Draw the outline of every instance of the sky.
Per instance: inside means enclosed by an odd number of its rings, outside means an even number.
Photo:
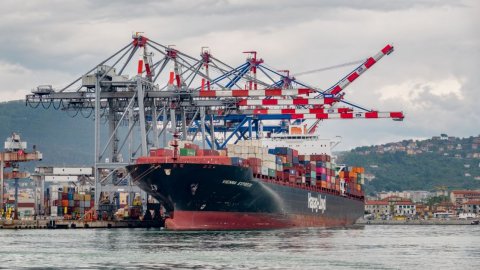
[[[176,48],[191,55],[198,55],[202,46],[209,46],[214,56],[233,66],[239,65],[245,61],[244,50],[256,50],[269,66],[297,73],[364,59],[375,54],[387,44],[393,44],[395,51],[381,60],[347,88],[345,98],[364,107],[381,111],[403,111],[406,117],[403,123],[387,119],[369,120],[331,120],[322,122],[318,131],[325,137],[341,136],[343,141],[338,151],[358,146],[379,144],[407,139],[425,139],[442,133],[460,137],[478,136],[480,132],[480,90],[480,36],[476,30],[480,24],[480,0],[406,0],[400,1],[378,0],[367,1],[355,0],[296,0],[258,1],[254,0],[140,1],[47,0],[29,1],[2,0],[0,6],[0,102],[22,99],[37,85],[48,84],[61,88],[78,77],[99,62],[130,42],[132,33],[140,31],[151,39],[163,44],[175,44]],[[301,80],[324,89],[335,83],[356,66],[342,68],[296,77]]]

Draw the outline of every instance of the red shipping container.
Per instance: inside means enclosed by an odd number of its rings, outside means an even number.
[[[292,183],[296,183],[296,176],[292,175],[289,175],[289,179],[288,177],[289,181],[287,182]]]
[[[215,150],[209,149],[200,149],[196,151],[196,155],[199,156],[219,156],[219,152]]]
[[[261,167],[262,165],[262,160],[259,158],[248,158],[248,162],[250,166],[256,166]]]
[[[215,150],[209,149],[205,149],[204,151],[204,155],[209,156],[219,156],[219,152]]]
[[[169,149],[166,149],[163,148],[159,149],[154,149],[150,150],[150,156],[173,156],[173,150]]]
[[[199,150],[199,146],[195,144],[191,143],[185,143],[183,148],[198,150]]]
[[[292,153],[293,157],[298,157],[298,150],[292,149]]]
[[[326,162],[327,160],[327,155],[311,155],[310,158],[311,161],[319,161]]]

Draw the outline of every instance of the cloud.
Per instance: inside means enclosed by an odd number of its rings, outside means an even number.
[[[480,110],[476,102],[480,97],[479,84],[480,37],[475,28],[479,24],[480,5],[478,1],[422,0],[389,1],[377,0],[296,1],[212,0],[186,1],[144,1],[140,4],[134,1],[67,1],[51,0],[22,2],[7,0],[2,2],[0,13],[0,31],[5,34],[0,37],[0,101],[22,98],[33,87],[42,84],[65,85],[131,41],[129,36],[135,31],[144,31],[147,36],[165,45],[176,44],[178,49],[197,57],[202,46],[209,46],[215,56],[234,66],[245,62],[244,50],[257,50],[268,65],[276,69],[289,69],[294,73],[359,60],[374,54],[391,41],[396,49],[394,53],[386,57],[346,89],[346,99],[366,107],[384,111],[404,111],[408,116],[403,123],[387,121],[334,122],[322,124],[321,132],[329,136],[344,135],[346,146],[410,137],[427,137],[443,132],[459,136],[468,136],[479,132],[472,123],[479,123]],[[352,66],[299,77],[310,84],[327,88],[351,70]],[[363,136],[347,139],[347,134],[352,130]]]
[[[40,71],[32,70],[18,64],[14,64],[2,61],[0,61],[0,83],[0,101],[17,100],[25,98],[25,95],[30,94],[32,89],[39,85],[50,84],[53,82],[59,83],[59,85],[65,84],[72,76],[72,74],[68,74],[57,70],[44,69]]]

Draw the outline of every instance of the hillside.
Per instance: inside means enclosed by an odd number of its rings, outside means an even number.
[[[27,142],[28,149],[31,150],[33,145],[36,145],[37,149],[43,153],[44,158],[41,163],[32,163],[26,166],[29,170],[37,164],[48,165],[65,165],[69,164],[82,165],[92,165],[93,157],[94,145],[93,147],[94,124],[93,120],[78,116],[73,118],[63,111],[58,111],[51,108],[47,110],[41,107],[34,109],[26,106],[24,101],[13,101],[11,102],[0,103],[0,141],[3,149],[3,142],[13,132],[20,133],[22,140]]]
[[[382,145],[356,148],[349,152],[342,153],[339,161],[365,167],[367,176],[371,180],[366,183],[367,192],[411,190],[433,190],[440,186],[446,186],[450,189],[469,188],[480,188],[480,137],[459,138],[442,135],[431,139],[420,141],[407,140],[400,142]]]
[[[369,180],[366,185],[367,192],[406,190],[433,190],[438,186],[446,186],[450,188],[480,188],[480,137],[458,138],[442,135],[428,140],[420,141],[409,140],[381,145],[356,148],[349,152],[343,152],[340,156],[340,161],[349,164],[353,164],[365,167]],[[73,118],[63,111],[58,111],[51,108],[47,110],[41,107],[33,109],[25,105],[23,101],[0,103],[0,138],[2,142],[14,132],[19,133],[28,144],[30,150],[34,144],[44,155],[44,160],[39,163],[32,163],[22,168],[31,170],[37,165],[83,165],[92,166],[94,146],[93,147],[94,124],[92,117],[88,119],[78,116]]]

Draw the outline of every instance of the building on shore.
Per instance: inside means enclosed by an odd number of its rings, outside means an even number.
[[[462,206],[463,213],[469,213],[477,215],[480,214],[480,200],[470,200],[463,203]]]
[[[367,200],[365,203],[365,212],[375,219],[392,219],[401,220],[408,219],[412,218],[416,216],[416,206],[410,199],[406,199],[398,196],[391,196],[385,198],[381,200]]]
[[[457,208],[462,208],[463,204],[468,201],[475,201],[480,200],[480,191],[476,190],[452,190],[450,194],[450,199],[453,204],[457,206]]]
[[[365,203],[365,211],[372,216],[373,219],[385,219],[390,216],[391,212],[390,211],[390,207],[388,203],[388,201],[384,201],[380,200],[381,201],[373,200],[367,200]]]
[[[423,202],[436,195],[432,192],[420,190],[408,190],[406,191],[391,191],[385,192],[385,191],[377,193],[377,199],[382,200],[393,196],[400,197],[410,200],[415,203],[419,202]]]

